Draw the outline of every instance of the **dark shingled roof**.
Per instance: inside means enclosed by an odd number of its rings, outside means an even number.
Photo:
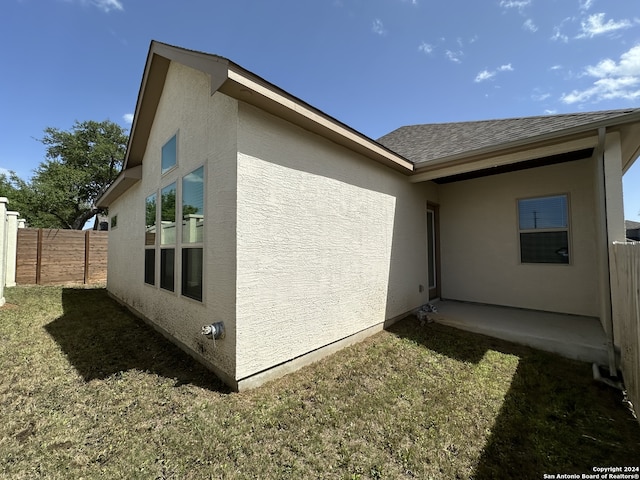
[[[629,230],[630,229],[640,229],[640,222],[631,221],[629,220],[625,220],[625,228]]]
[[[604,111],[492,120],[434,124],[413,125],[401,127],[378,139],[378,142],[415,163],[419,163],[473,152],[485,149],[497,149],[501,146],[507,146],[512,143],[533,140],[537,137],[585,127],[594,124],[610,122],[616,118],[640,111],[640,109],[624,109]]]

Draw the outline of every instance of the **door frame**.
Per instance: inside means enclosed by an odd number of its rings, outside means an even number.
[[[429,226],[426,222],[426,245],[427,267],[427,284],[429,296],[429,300],[441,297],[441,277],[440,273],[441,269],[440,248],[440,218],[439,205],[431,202],[426,202],[425,221],[429,223],[429,212],[431,212],[433,217],[433,221],[432,236],[429,235]],[[429,283],[429,270],[432,263],[435,270],[435,285],[433,288]],[[433,258],[428,258],[431,256],[429,247],[431,242],[433,242]]]

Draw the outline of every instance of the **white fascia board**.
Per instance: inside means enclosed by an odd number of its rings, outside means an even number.
[[[320,114],[316,111],[252,79],[230,66],[228,74],[229,80],[244,88],[249,92],[253,92],[307,120],[316,124],[323,130],[327,130],[344,138],[348,142],[372,153],[377,157],[383,157],[387,162],[392,163],[409,173],[413,171],[413,163],[390,151],[363,135],[326,116]],[[239,99],[251,103],[249,99]]]

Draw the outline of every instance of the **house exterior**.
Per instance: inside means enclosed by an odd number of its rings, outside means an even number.
[[[146,63],[123,171],[98,204],[109,207],[111,221],[108,292],[208,367],[235,390],[250,388],[372,334],[436,297],[598,317],[614,339],[607,244],[625,238],[621,177],[638,155],[640,146],[640,109],[468,123],[403,127],[374,141],[230,61],[217,56],[152,42]]]

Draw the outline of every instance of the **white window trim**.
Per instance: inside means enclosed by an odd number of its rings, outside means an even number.
[[[143,281],[145,286],[159,290],[166,294],[176,296],[182,299],[202,306],[206,306],[206,292],[205,283],[206,275],[205,248],[206,240],[207,210],[206,206],[207,200],[206,194],[207,186],[208,170],[206,162],[197,166],[183,175],[177,175],[168,179],[153,192],[145,196],[145,212],[146,210],[146,199],[152,195],[156,195],[156,233],[154,245],[145,245],[145,250],[151,249],[155,250],[155,261],[154,284],[150,284]],[[202,242],[188,243],[183,242],[182,225],[183,196],[182,187],[183,177],[203,167],[203,203],[205,223],[203,227]],[[197,300],[182,294],[182,252],[184,248],[201,248],[203,252],[202,279],[202,300]],[[161,241],[162,231],[162,190],[174,183],[176,187],[176,236],[175,243],[163,245]],[[161,254],[162,249],[174,249],[174,291],[168,290],[161,287]],[[166,173],[176,170],[172,169]]]
[[[179,165],[180,151],[180,130],[178,129],[163,142],[160,148],[160,168],[161,176],[163,177],[177,169]],[[176,142],[176,147],[175,164],[163,172],[162,161],[162,151],[169,141],[171,141],[175,136]]]
[[[574,257],[574,251],[572,243],[571,224],[571,198],[569,192],[563,192],[559,193],[552,193],[516,198],[516,226],[518,250],[518,262],[520,265],[549,266],[559,266],[564,267],[573,265]],[[547,228],[525,229],[520,229],[519,215],[520,211],[520,200],[542,199],[552,197],[558,197],[561,196],[566,197],[567,219],[567,227]],[[563,232],[561,231],[567,231],[567,239],[569,259],[568,263],[527,262],[523,262],[522,258],[521,233],[528,233]]]
[[[206,227],[208,223],[207,218],[206,197],[208,172],[206,163],[202,163],[180,177],[180,185],[178,213],[180,228],[180,235],[177,239],[177,243],[176,247],[179,253],[177,263],[179,269],[177,273],[179,280],[179,293],[180,297],[186,300],[194,302],[200,305],[205,305],[206,295],[205,283],[206,275],[205,249],[204,246],[206,243]],[[187,243],[183,242],[182,224],[183,212],[183,195],[182,186],[183,178],[199,169],[203,168],[203,198],[204,222],[202,236],[202,242]],[[199,300],[183,295],[182,290],[182,256],[184,248],[201,248],[203,253],[202,266],[202,299]]]

